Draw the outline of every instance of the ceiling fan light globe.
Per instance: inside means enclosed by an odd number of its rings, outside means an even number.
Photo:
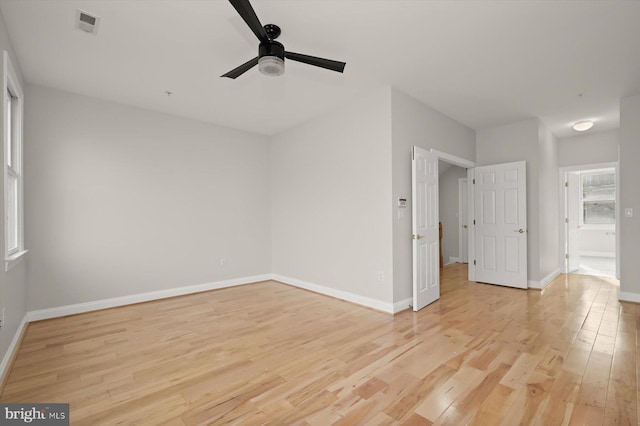
[[[259,59],[258,64],[259,71],[263,74],[269,76],[281,76],[284,72],[284,60],[276,56],[264,56]]]

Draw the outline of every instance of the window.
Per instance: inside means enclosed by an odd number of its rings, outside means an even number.
[[[612,171],[601,172],[585,173],[581,175],[581,181],[582,225],[615,225],[616,216],[615,213],[615,196],[616,192],[615,173]]]
[[[4,133],[4,170],[5,230],[5,270],[9,270],[26,252],[24,248],[23,215],[22,209],[23,203],[22,134],[23,93],[6,51],[3,56],[4,107],[3,111]]]

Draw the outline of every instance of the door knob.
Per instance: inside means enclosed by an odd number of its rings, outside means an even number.
[[[468,226],[467,225],[463,225],[463,228],[466,229],[467,229]]]
[[[521,227],[520,229],[513,231],[516,232],[517,232],[521,234],[525,232]]]
[[[424,235],[419,235],[421,234],[415,235],[416,234],[412,235],[412,239],[414,240],[418,240],[424,238]]]

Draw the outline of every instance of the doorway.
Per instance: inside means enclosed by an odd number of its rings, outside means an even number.
[[[561,206],[564,206],[561,219],[561,253],[564,258],[560,260],[565,273],[618,278],[618,249],[617,224],[619,220],[617,174],[617,163],[605,163],[607,164],[586,165],[560,169],[561,191]]]
[[[469,213],[463,209],[468,209],[466,184],[467,180],[467,169],[441,159],[438,164],[439,182],[439,221],[442,225],[442,249],[443,265],[447,265],[455,263],[467,263],[468,253],[468,239],[466,234],[468,230],[468,223],[466,219]]]
[[[439,201],[439,185],[440,177],[438,172],[440,160],[464,168],[474,167],[474,163],[458,157],[431,149],[427,150],[417,146],[412,146],[412,224],[413,266],[413,291],[412,310],[417,311],[440,298],[439,243],[439,231],[438,224],[440,220]],[[457,191],[453,198],[458,199]],[[456,178],[455,182],[456,188],[458,183]],[[454,217],[458,214],[456,209]]]

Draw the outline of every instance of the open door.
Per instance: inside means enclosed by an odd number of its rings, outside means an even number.
[[[475,168],[475,184],[473,185],[474,207],[475,281],[496,284],[520,288],[527,288],[527,229],[526,206],[526,162],[519,162],[479,167]]]
[[[568,172],[565,187],[567,204],[566,208],[567,216],[565,221],[567,226],[567,249],[566,253],[567,265],[567,272],[574,272],[580,268],[579,232],[580,210],[580,174],[573,172]]]
[[[440,295],[439,254],[439,230],[438,217],[439,213],[438,182],[438,156],[424,149],[414,146],[412,154],[412,214],[413,268],[413,310],[417,311],[438,299]]]

